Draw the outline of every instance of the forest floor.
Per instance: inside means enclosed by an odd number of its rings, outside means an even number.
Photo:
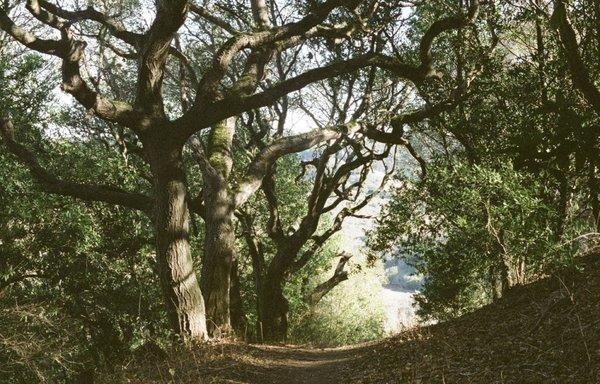
[[[502,300],[454,320],[426,327],[415,328],[381,341],[354,346],[328,349],[222,343],[173,352],[162,358],[148,357],[131,362],[126,370],[106,378],[106,382],[153,383],[315,383],[544,383],[600,383],[600,254],[583,260],[578,267],[527,285],[513,288]]]

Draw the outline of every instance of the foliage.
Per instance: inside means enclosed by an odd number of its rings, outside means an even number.
[[[15,163],[11,156],[1,152],[0,157],[0,239],[0,331],[4,354],[0,359],[9,363],[1,372],[0,382],[61,381],[87,370],[93,371],[94,366],[116,361],[151,340],[165,336],[165,316],[155,278],[155,268],[147,219],[139,214],[119,208],[81,202],[41,193],[25,168]],[[35,57],[26,56],[15,60],[14,66],[6,67],[0,78],[0,85],[10,91],[0,97],[0,104],[5,111],[15,111],[15,105],[29,99],[33,108],[13,112],[11,117],[25,128],[18,133],[36,141],[41,152],[50,151],[61,154],[58,163],[47,162],[50,169],[69,166],[63,172],[74,178],[95,180],[112,178],[121,184],[128,183],[127,172],[119,172],[119,159],[101,146],[74,138],[70,141],[51,139],[43,123],[50,90],[36,78],[27,78],[31,67],[44,65]],[[94,167],[89,167],[89,161],[94,161]],[[13,81],[20,78],[24,83]]]
[[[501,42],[489,57],[474,59],[482,68],[468,89],[468,96],[458,100],[457,109],[404,128],[427,163],[426,181],[414,181],[408,171],[401,177],[376,231],[371,234],[370,245],[375,254],[390,253],[405,258],[426,276],[424,289],[418,298],[421,314],[426,318],[450,318],[472,310],[500,296],[509,286],[530,281],[562,265],[571,263],[574,255],[594,246],[594,234],[598,232],[598,202],[597,161],[599,153],[597,115],[573,86],[566,86],[571,80],[568,58],[540,9],[502,5],[495,10],[484,29],[496,24],[496,32]],[[598,72],[598,61],[588,53],[598,49],[597,18],[599,8],[583,10],[577,3],[570,9],[574,27],[587,39],[584,59],[591,74]],[[473,57],[470,47],[451,46],[438,52],[437,62],[458,71],[457,78],[470,73],[459,65]],[[420,25],[436,9],[419,8],[420,17],[410,25],[418,31]],[[464,30],[455,35],[460,39]]]
[[[394,254],[407,259],[425,279],[422,292],[418,296],[419,314],[425,318],[445,319],[459,315],[491,300],[494,295],[501,296],[502,292],[496,292],[499,284],[508,286],[528,281],[564,261],[573,251],[569,246],[561,247],[550,226],[557,214],[543,199],[543,188],[534,177],[515,171],[509,162],[500,163],[495,166],[473,166],[465,163],[449,164],[440,161],[428,168],[428,178],[423,181],[412,181],[406,177],[398,180],[399,186],[394,192],[376,229],[371,235],[370,246],[373,251],[385,252],[392,247]]]
[[[292,303],[294,308],[291,312],[289,341],[296,344],[308,344],[320,346],[334,346],[347,345],[377,339],[383,337],[383,327],[384,315],[381,294],[383,274],[381,265],[366,267],[366,260],[360,260],[360,256],[355,256],[351,261],[349,268],[351,272],[348,280],[338,285],[313,307],[308,306],[304,301]],[[337,259],[322,258],[329,262],[326,268],[320,273],[306,272],[295,277],[288,288],[288,296],[301,297],[302,292],[329,278],[337,263]],[[310,266],[305,267],[310,270]]]

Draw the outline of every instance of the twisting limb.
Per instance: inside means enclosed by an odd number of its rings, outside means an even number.
[[[348,126],[344,125],[339,127],[335,127],[328,129],[318,129],[302,134],[282,138],[275,140],[261,151],[253,160],[249,166],[243,180],[239,185],[235,197],[235,203],[236,207],[241,206],[255,191],[259,189],[263,179],[274,162],[279,158],[287,154],[300,152],[313,147],[319,143],[339,138],[345,135],[352,133],[356,126],[352,125]]]
[[[460,79],[458,86],[453,90],[447,98],[434,104],[429,104],[424,107],[413,112],[392,117],[389,122],[392,128],[391,133],[375,129],[373,125],[366,125],[364,132],[366,136],[378,142],[404,145],[419,164],[423,171],[423,177],[426,173],[422,159],[403,136],[403,127],[407,124],[418,123],[452,110],[466,97],[466,90],[481,71],[483,67],[480,62],[465,78]],[[476,19],[480,6],[479,0],[474,0],[471,4],[466,15],[457,15],[441,19],[433,23],[422,37],[419,48],[421,65],[433,72],[433,58],[431,52],[432,45],[436,38],[443,33],[452,30],[461,29],[469,25]],[[499,40],[495,30],[495,26],[492,21],[488,20],[492,38],[486,54],[490,55],[496,48]]]
[[[253,231],[253,218],[245,209],[240,209],[235,213],[242,226],[242,234],[246,243],[247,244],[252,261],[254,273],[258,275],[257,277],[263,277],[266,263],[264,252],[263,254],[259,238]]]
[[[109,31],[110,35],[133,47],[137,51],[141,51],[144,45],[148,43],[149,38],[147,34],[138,33],[130,31],[124,28],[120,22],[95,9],[93,5],[81,10],[67,10],[45,0],[28,0],[28,8],[33,15],[41,21],[58,29],[63,29],[75,23],[85,20],[96,22],[104,27]],[[191,75],[195,75],[189,63],[189,61],[182,52],[175,47],[171,46],[168,49],[168,53],[182,62],[188,69]],[[105,42],[116,54],[128,59],[137,59],[141,56],[139,52],[133,53],[124,51],[107,42]],[[46,17],[40,18],[37,13],[46,13]],[[56,20],[51,23],[45,20],[46,18]],[[59,17],[67,21],[58,20]],[[197,84],[197,80],[194,78],[194,83]]]
[[[279,209],[279,205],[275,187],[275,165],[272,165],[264,179],[262,185],[262,190],[266,198],[269,211],[269,218],[267,224],[267,234],[273,239],[276,244],[280,244],[284,238],[284,234]]]
[[[475,20],[479,11],[479,0],[472,0],[471,5],[468,10],[467,15],[459,15],[443,18],[434,22],[428,29],[421,39],[419,50],[421,65],[429,68],[433,63],[433,58],[431,52],[432,45],[436,38],[445,32],[465,27]]]
[[[364,218],[359,212],[364,208],[384,189],[395,170],[395,160],[390,168],[384,163],[385,172],[377,188],[373,191],[365,196],[359,201],[352,205],[349,205],[340,210],[334,218],[332,224],[321,234],[315,235],[316,227],[308,234],[309,239],[311,243],[307,250],[302,253],[290,266],[289,274],[294,274],[305,266],[310,260],[326,243],[330,238],[341,230],[344,222],[347,218],[351,217]],[[328,206],[320,205],[316,218],[336,207],[344,201],[349,202],[352,200],[356,201],[361,193],[361,188],[364,184],[372,161],[377,160],[384,160],[387,156],[389,149],[386,149],[384,157],[380,154],[372,157],[371,159],[362,165],[363,167],[359,181],[347,187],[341,186],[344,188],[343,199],[338,199]],[[334,174],[329,181],[322,182],[320,188],[324,191],[331,190],[327,188],[331,180],[340,179]],[[298,233],[302,232],[302,228],[300,228]],[[351,170],[347,170],[343,172],[351,172]],[[350,197],[352,193],[354,197]]]
[[[270,23],[268,10],[265,0],[251,0],[251,6],[253,18],[260,28],[264,29],[270,27]]]
[[[183,24],[187,14],[188,4],[187,0],[159,0],[157,4],[156,15],[151,27],[144,36],[139,67],[136,100],[136,106],[154,116],[162,118],[166,117],[161,93],[166,61],[173,40],[177,31]]]
[[[32,175],[45,192],[54,194],[73,197],[88,201],[99,201],[122,206],[139,210],[151,215],[153,204],[152,198],[138,193],[129,192],[116,187],[103,185],[79,183],[60,179],[42,167],[39,163],[34,153],[21,144],[16,141],[14,135],[14,128],[12,122],[7,119],[0,119],[0,133],[6,146],[11,153],[17,157],[20,162],[29,168]]]
[[[333,9],[340,7],[354,8],[361,0],[346,1],[336,0],[329,0],[317,5],[304,17],[298,21],[279,26],[266,28],[269,24],[265,24],[262,30],[249,33],[236,34],[225,43],[214,56],[213,64],[205,72],[200,80],[193,107],[180,119],[179,124],[185,126],[194,131],[206,126],[210,126],[217,121],[240,113],[236,110],[229,109],[238,105],[240,95],[234,92],[226,98],[229,100],[222,105],[213,105],[214,101],[223,97],[219,90],[220,82],[226,75],[235,56],[244,49],[270,51],[275,50],[279,51],[299,45],[312,36],[329,36],[333,35],[348,36],[354,28],[343,27],[330,29],[324,28],[319,28],[319,24],[325,20]],[[260,18],[265,18],[264,12],[257,12],[260,7],[260,1],[255,4],[257,23],[263,23]],[[209,119],[203,116],[207,111],[211,112],[219,108],[215,116]],[[210,121],[198,123],[198,118],[203,118]],[[243,110],[249,110],[253,108],[249,106]],[[227,114],[228,109],[232,112]],[[189,132],[190,136],[194,132]],[[228,115],[221,116],[224,113]]]
[[[193,152],[194,157],[200,167],[201,170],[204,177],[213,178],[219,178],[220,176],[218,171],[211,165],[206,156],[203,145],[201,141],[197,136],[193,136],[188,141]]]
[[[0,28],[6,32],[21,44],[33,50],[58,57],[62,59],[62,76],[63,80],[62,89],[71,95],[87,109],[105,121],[119,123],[131,128],[138,128],[137,124],[140,118],[139,113],[135,111],[131,105],[125,102],[107,99],[90,88],[80,75],[80,62],[85,46],[84,42],[73,39],[72,35],[66,27],[61,30],[61,40],[45,39],[40,39],[32,33],[16,25],[9,17],[4,9],[0,7]]]
[[[120,22],[93,8],[93,6],[88,6],[86,9],[73,11],[64,9],[46,0],[39,0],[34,1],[51,14],[66,20],[71,24],[85,20],[94,21],[107,28],[111,35],[132,46],[138,47],[143,35],[138,33],[132,32],[125,29]]]
[[[345,3],[340,0],[328,0],[314,9],[302,19],[296,22],[273,28],[268,30],[245,34],[237,34],[225,43],[216,54],[212,65],[202,78],[199,87],[197,91],[198,97],[195,103],[198,107],[209,99],[214,98],[217,94],[218,85],[225,75],[235,55],[243,49],[255,48],[300,35],[317,25],[326,18],[333,9]]]
[[[561,45],[566,54],[566,58],[569,68],[569,72],[574,85],[584,96],[597,113],[600,114],[600,92],[593,82],[590,76],[589,71],[582,58],[579,45],[577,41],[576,34],[574,29],[568,18],[565,2],[562,0],[554,0],[554,11],[550,19],[551,25],[557,30],[560,39]]]
[[[344,268],[352,256],[350,254],[342,253],[334,272],[333,276],[324,282],[318,285],[305,299],[308,303],[312,306],[316,305],[322,298],[334,288],[342,282],[348,280],[349,274]]]
[[[226,75],[234,58],[241,50],[250,49],[257,55],[257,50],[287,49],[303,43],[309,37],[337,35],[344,38],[357,29],[351,25],[332,29],[324,28],[319,24],[324,21],[332,10],[342,5],[352,10],[362,1],[344,2],[337,0],[329,0],[313,8],[310,13],[299,21],[250,33],[237,34],[228,40],[215,55],[213,63],[200,80],[193,106],[175,123],[183,128],[187,137],[201,129],[212,125],[229,117],[238,115],[242,112],[270,105],[282,97],[313,83],[343,74],[356,71],[365,67],[377,67],[388,71],[402,79],[418,83],[426,78],[438,75],[432,66],[431,47],[435,39],[445,31],[466,26],[476,17],[479,6],[478,1],[474,1],[467,14],[446,18],[434,23],[423,38],[420,48],[422,62],[418,64],[407,64],[394,57],[390,57],[378,52],[373,52],[343,61],[316,68],[271,86],[263,91],[251,95],[247,92],[223,91],[220,88],[222,80]],[[251,53],[250,57],[255,60]]]
[[[190,3],[189,8],[190,12],[204,19],[221,28],[226,31],[232,35],[239,33],[240,32],[225,20],[217,16],[212,12],[204,7],[196,5],[197,4]]]
[[[38,0],[27,0],[26,7],[32,15],[45,24],[59,30],[63,30],[66,27],[64,22],[57,17],[53,14],[48,12],[40,7],[40,4]]]

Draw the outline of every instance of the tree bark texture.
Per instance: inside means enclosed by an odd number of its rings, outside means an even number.
[[[288,318],[289,304],[283,293],[283,279],[271,278],[267,278],[263,283],[261,296],[259,302],[261,307],[259,313],[260,329],[261,327],[263,341],[269,341],[274,342],[285,341],[288,329]]]
[[[245,334],[247,323],[242,300],[241,289],[238,270],[238,263],[235,260],[231,269],[230,307],[230,312],[232,328],[238,336],[243,337]]]
[[[235,119],[229,119],[212,127],[208,141],[208,160],[212,173],[205,175],[204,196],[205,227],[204,250],[204,256],[201,275],[201,284],[206,304],[208,332],[212,336],[219,336],[231,334],[230,303],[230,283],[231,271],[236,251],[235,246],[234,217],[235,205],[228,179],[232,168],[233,159],[231,146],[235,129]]]
[[[166,149],[159,146],[152,152],[151,168],[154,176],[155,201],[154,218],[158,269],[168,315],[174,330],[185,338],[190,338],[196,340],[205,340],[207,336],[205,310],[204,303],[194,268],[189,241],[189,215],[186,199],[186,184],[181,162],[181,147],[169,145]]]

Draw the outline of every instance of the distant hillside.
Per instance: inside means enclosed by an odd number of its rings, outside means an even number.
[[[529,285],[513,288],[504,299],[453,321],[407,331],[383,341],[351,347],[323,350],[282,346],[249,346],[241,344],[214,345],[195,348],[190,355],[188,351],[173,352],[165,359],[145,357],[131,363],[126,374],[111,377],[102,382],[156,383],[161,382],[196,383],[476,383],[600,383],[600,255],[583,259],[579,267]]]
[[[391,289],[407,292],[415,292],[420,290],[422,285],[422,277],[416,276],[415,273],[416,273],[415,269],[408,264],[403,259],[395,258],[387,258],[384,263],[384,267],[386,276]]]

